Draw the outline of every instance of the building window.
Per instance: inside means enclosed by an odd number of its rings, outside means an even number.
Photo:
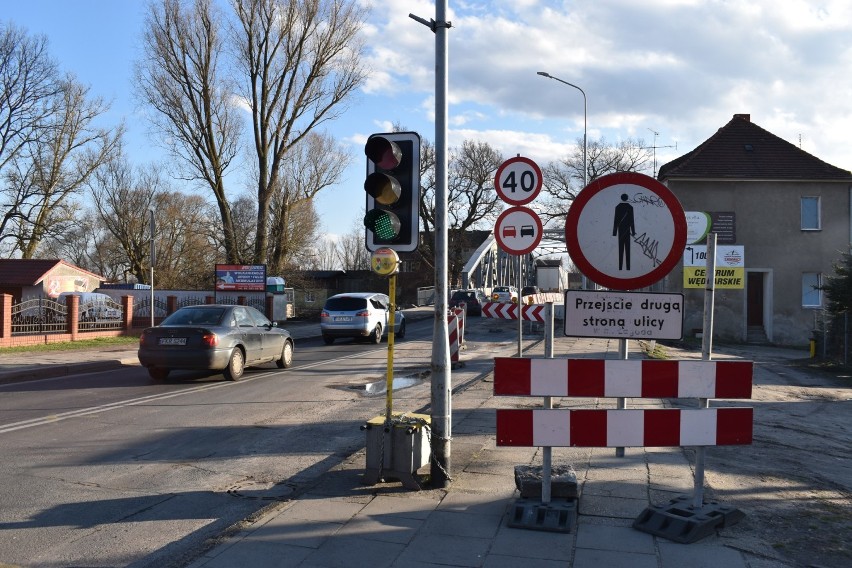
[[[315,295],[313,292],[305,291],[304,296],[304,302],[307,303],[314,303],[315,301]]]
[[[801,197],[801,230],[821,230],[820,197]]]
[[[820,288],[822,285],[822,275],[819,273],[802,273],[802,307],[822,307],[822,291]]]

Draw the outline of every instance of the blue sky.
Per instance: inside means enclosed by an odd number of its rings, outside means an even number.
[[[535,74],[542,70],[581,87],[587,94],[589,139],[643,138],[648,146],[656,145],[657,166],[694,149],[738,113],[750,114],[755,123],[833,165],[852,170],[849,134],[852,130],[852,7],[848,1],[741,0],[601,0],[589,1],[521,0],[498,2],[450,0],[449,146],[459,146],[464,139],[486,140],[508,157],[521,153],[542,165],[567,154],[583,133],[583,98],[579,91]],[[434,142],[434,34],[407,16],[410,12],[429,20],[435,16],[434,4],[422,1],[372,0],[372,13],[364,30],[371,75],[342,118],[327,129],[350,148],[354,159],[341,184],[322,193],[317,203],[327,233],[347,233],[363,214],[364,140],[373,132],[385,131],[398,122]],[[134,61],[138,58],[145,2],[132,0],[3,0],[0,21],[11,21],[32,33],[48,36],[51,53],[65,71],[72,72],[97,95],[113,102],[105,122],[127,124],[129,157],[140,164],[162,157],[133,96],[132,75]],[[233,195],[245,190],[241,183],[234,182]]]

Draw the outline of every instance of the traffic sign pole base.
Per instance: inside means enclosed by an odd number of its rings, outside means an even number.
[[[553,532],[570,533],[576,524],[577,514],[577,499],[555,499],[546,505],[539,500],[519,498],[511,506],[507,523],[508,527]]]
[[[665,538],[678,543],[692,543],[714,534],[717,529],[726,527],[737,523],[745,517],[745,513],[734,507],[713,502],[705,503],[699,509],[691,506],[692,497],[684,495],[674,499],[666,505],[649,507],[638,516],[632,525],[634,529]]]

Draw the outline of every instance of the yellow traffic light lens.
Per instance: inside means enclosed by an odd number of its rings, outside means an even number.
[[[374,209],[367,212],[364,218],[364,224],[367,229],[373,232],[378,239],[385,240],[394,240],[399,234],[401,224],[399,219],[393,212],[378,209]]]
[[[364,187],[368,194],[375,199],[375,201],[383,205],[389,206],[394,204],[398,201],[401,194],[401,187],[399,181],[395,178],[386,174],[376,172],[369,175],[365,181]]]

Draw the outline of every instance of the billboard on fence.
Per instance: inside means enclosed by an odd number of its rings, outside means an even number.
[[[215,264],[215,291],[260,291],[262,292],[266,290],[266,265],[249,265]]]

